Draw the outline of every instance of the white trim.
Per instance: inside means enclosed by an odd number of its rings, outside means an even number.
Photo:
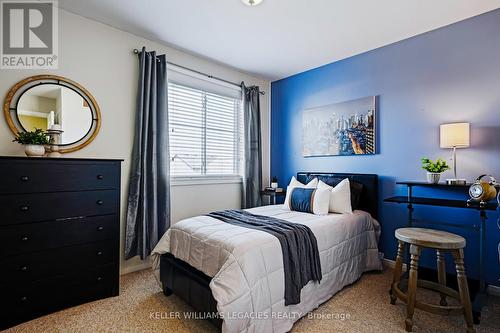
[[[383,262],[384,267],[392,269],[396,268],[395,267],[395,262],[396,261],[385,258],[384,257]],[[404,262],[403,264],[403,272],[406,272],[407,268],[407,266]]]
[[[171,179],[171,186],[181,186],[200,185],[223,184],[237,184],[242,183],[242,177],[238,175],[216,175],[214,176],[173,176]]]
[[[46,120],[49,116],[50,112],[48,113],[41,112],[37,111],[25,110],[21,109],[17,111],[19,115],[27,116],[31,116],[41,118],[45,118]]]
[[[149,258],[147,260],[136,265],[128,266],[120,269],[120,275],[123,275],[147,269],[151,269],[152,267],[152,265]]]

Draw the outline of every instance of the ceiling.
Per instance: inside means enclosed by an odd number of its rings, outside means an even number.
[[[197,55],[217,61],[269,80],[275,80],[393,43],[500,7],[500,0],[352,0],[265,0],[259,6],[251,7],[245,5],[239,0],[93,0],[59,0],[59,6],[67,10],[149,39],[162,42]]]

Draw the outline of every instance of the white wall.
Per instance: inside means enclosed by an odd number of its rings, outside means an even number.
[[[102,125],[100,133],[92,143],[84,149],[66,156],[75,157],[120,158],[124,159],[122,170],[122,222],[121,239],[123,240],[127,190],[134,129],[135,105],[138,65],[137,56],[132,54],[132,49],[146,46],[148,50],[156,50],[160,53],[166,53],[169,61],[236,82],[245,81],[247,85],[258,85],[267,93],[261,101],[264,163],[263,168],[265,184],[269,178],[269,82],[248,75],[221,64],[188,54],[172,48],[113,28],[60,9],[59,16],[59,69],[47,71],[23,70],[0,70],[0,94],[5,95],[15,83],[29,76],[40,74],[53,74],[67,77],[83,85],[93,94],[100,106],[102,114]],[[172,186],[173,223],[183,218],[223,208],[238,208],[240,203],[240,184],[213,184],[190,186]],[[23,155],[21,147],[12,142],[13,135],[4,121],[0,121],[0,155]],[[143,262],[134,259],[121,262],[122,273],[145,267]]]
[[[86,135],[92,125],[92,113],[89,107],[84,106],[84,100],[80,95],[72,90],[65,88],[59,89],[60,98],[59,103],[60,107],[59,114],[59,122],[55,123],[60,125],[63,131],[60,142],[65,143],[72,143],[77,141]]]
[[[51,111],[55,110],[56,99],[52,98],[43,97],[27,93],[24,94],[19,103],[19,109],[27,111],[33,111],[47,113]]]

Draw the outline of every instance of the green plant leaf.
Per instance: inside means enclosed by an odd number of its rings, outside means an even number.
[[[41,129],[35,128],[35,130],[33,131],[19,132],[15,137],[13,141],[22,144],[43,145],[50,144],[51,140],[45,131]]]
[[[445,160],[438,158],[435,162],[425,157],[421,159],[422,165],[422,169],[423,169],[429,172],[436,173],[441,173],[449,169],[450,169]]]

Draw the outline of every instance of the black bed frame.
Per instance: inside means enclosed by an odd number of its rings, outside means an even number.
[[[162,283],[164,295],[169,296],[175,294],[186,302],[196,311],[205,314],[211,314],[207,316],[213,324],[220,328],[222,325],[222,320],[214,317],[217,312],[217,303],[213,296],[209,285],[211,278],[183,261],[176,258],[168,252],[160,257],[160,279]],[[363,184],[363,191],[361,195],[359,208],[368,212],[375,218],[378,218],[378,176],[373,174],[332,173],[300,172],[297,175],[297,180],[303,183],[311,176],[321,178],[327,177],[344,178],[348,178],[352,181]]]
[[[316,178],[320,180],[327,178],[348,178],[350,181],[359,183],[363,185],[363,190],[360,199],[358,209],[363,210],[371,214],[372,218],[378,219],[378,175],[372,174],[339,173],[302,172],[299,172],[296,177],[298,181],[304,184],[308,182],[309,179]]]

